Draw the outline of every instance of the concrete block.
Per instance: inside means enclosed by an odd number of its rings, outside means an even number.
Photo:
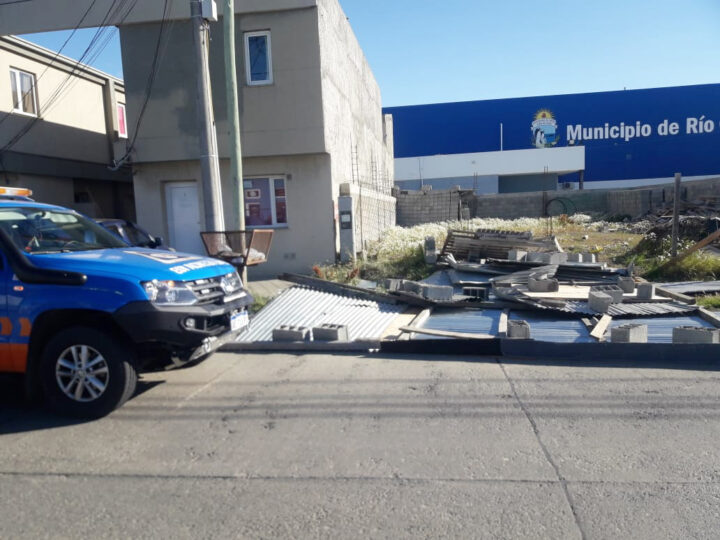
[[[618,276],[617,281],[617,285],[622,289],[623,293],[633,293],[635,290],[635,283],[632,277],[626,276]]]
[[[537,279],[531,276],[528,281],[528,290],[531,292],[557,292],[559,289],[559,283],[557,279]]]
[[[314,341],[349,341],[349,334],[347,325],[323,324],[312,329],[313,337]]]
[[[565,264],[568,260],[568,254],[565,252],[553,252],[549,253],[546,253],[544,257],[544,262],[547,262],[547,264]]]
[[[526,251],[515,249],[511,249],[508,253],[508,260],[516,262],[521,262],[525,260],[528,254]]]
[[[710,328],[690,326],[682,326],[673,328],[672,341],[674,343],[699,344],[716,344],[720,343],[720,329],[716,328]]]
[[[583,252],[585,253],[582,253],[582,262],[587,263],[596,263],[597,259],[596,254],[587,252]]]
[[[569,253],[567,254],[568,258],[568,262],[580,263],[583,262],[583,257],[581,253]]]
[[[307,341],[310,336],[310,330],[306,327],[290,325],[281,325],[272,330],[272,337],[273,341],[285,342],[302,341]]]
[[[531,339],[530,330],[530,326],[528,322],[523,320],[507,320],[507,337],[513,339]]]
[[[655,295],[655,284],[651,283],[638,283],[637,286],[637,298],[647,300],[651,300]]]
[[[590,308],[596,312],[601,313],[607,313],[611,304],[614,302],[611,296],[603,292],[595,291],[591,289],[589,293],[588,300],[588,304]]]
[[[538,252],[529,252],[526,257],[526,261],[529,262],[544,262],[544,253]]]
[[[418,295],[422,294],[422,289],[423,285],[417,282],[409,280],[402,280],[402,290],[406,292],[410,292]]]
[[[435,301],[446,301],[444,302],[452,301],[453,295],[453,286],[443,286],[423,284],[421,293],[424,298]]]
[[[403,280],[394,278],[388,278],[383,280],[382,285],[387,291],[395,291],[402,290],[403,286]]]
[[[431,236],[427,236],[429,237],[425,237],[424,243],[424,247],[425,259],[426,264],[435,264],[437,261],[436,245],[435,238]]]
[[[469,296],[482,300],[487,300],[489,293],[489,289],[485,287],[463,287],[462,291],[464,295]]]
[[[611,342],[616,343],[647,343],[648,333],[648,327],[644,324],[627,324],[611,328]]]
[[[621,303],[623,299],[623,290],[617,285],[598,285],[590,287],[590,291],[601,292],[608,295],[612,298],[612,303]]]

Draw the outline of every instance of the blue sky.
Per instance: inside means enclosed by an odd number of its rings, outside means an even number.
[[[720,0],[607,0],[592,2],[585,0],[552,0],[543,2],[520,0],[340,0],[381,88],[385,106],[640,88],[720,82]],[[92,65],[100,69],[121,77],[119,44],[116,37]],[[83,30],[77,32],[63,53],[78,59],[95,31]],[[51,49],[58,49],[67,37],[67,32],[23,36]]]

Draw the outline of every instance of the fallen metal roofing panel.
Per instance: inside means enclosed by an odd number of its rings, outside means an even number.
[[[672,334],[673,328],[680,326],[691,326],[713,328],[713,325],[696,316],[677,316],[675,317],[634,318],[630,321],[626,320],[615,320],[611,321],[610,326],[606,334],[607,339],[610,339],[610,328],[630,323],[635,324],[645,324],[648,328],[648,343],[672,343]]]
[[[689,282],[667,283],[661,285],[662,288],[678,293],[685,294],[705,294],[720,293],[720,281],[691,281]]]
[[[251,321],[249,327],[239,335],[237,342],[272,341],[272,329],[282,325],[289,325],[311,327],[326,323],[347,325],[350,340],[379,338],[396,316],[404,311],[407,306],[382,303],[319,291],[304,287],[297,286],[285,290],[260,311]]]

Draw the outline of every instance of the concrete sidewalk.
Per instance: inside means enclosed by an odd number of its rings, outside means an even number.
[[[578,367],[456,361],[440,358],[390,358],[348,355],[220,354],[190,369],[145,375],[140,395],[105,420],[69,424],[23,406],[18,400],[0,398],[0,491],[3,495],[0,529],[6,537],[71,536],[135,537],[249,537],[406,538],[431,537],[496,538],[715,538],[720,527],[720,456],[719,373],[699,370]]]

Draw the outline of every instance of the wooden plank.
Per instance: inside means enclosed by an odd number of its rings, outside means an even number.
[[[604,314],[601,318],[590,333],[590,336],[593,337],[599,341],[603,341],[605,333],[612,319],[611,315]]]
[[[694,298],[680,293],[674,292],[664,288],[656,286],[655,289],[655,293],[660,296],[673,299],[686,304],[693,305],[696,303]]]
[[[714,242],[715,240],[720,239],[720,228],[718,230],[712,233],[675,257],[672,258],[662,265],[656,270],[653,272],[658,272],[663,269],[671,266],[683,260],[696,251]]]
[[[412,322],[423,309],[416,307],[412,307],[408,307],[404,312],[397,315],[384,331],[381,336],[381,340],[394,340],[399,339],[407,335],[406,333],[400,331],[399,328],[402,326],[412,325]]]
[[[717,328],[720,328],[720,316],[702,307],[698,307],[698,315],[705,321],[710,323]]]
[[[498,326],[498,337],[507,337],[507,330],[509,314],[510,310],[505,308],[500,315]]]
[[[401,327],[400,330],[410,333],[417,333],[440,337],[444,337],[462,339],[476,339],[480,340],[489,339],[493,339],[496,337],[488,334],[481,334],[457,332],[438,330],[409,326],[407,327]]]
[[[411,333],[408,333],[403,330],[403,328],[412,327],[418,327],[422,325],[430,316],[432,312],[432,308],[426,308],[416,315],[410,323],[409,325],[404,325],[399,327],[398,329],[402,335],[397,339],[404,340],[408,340],[413,338],[415,336]]]

